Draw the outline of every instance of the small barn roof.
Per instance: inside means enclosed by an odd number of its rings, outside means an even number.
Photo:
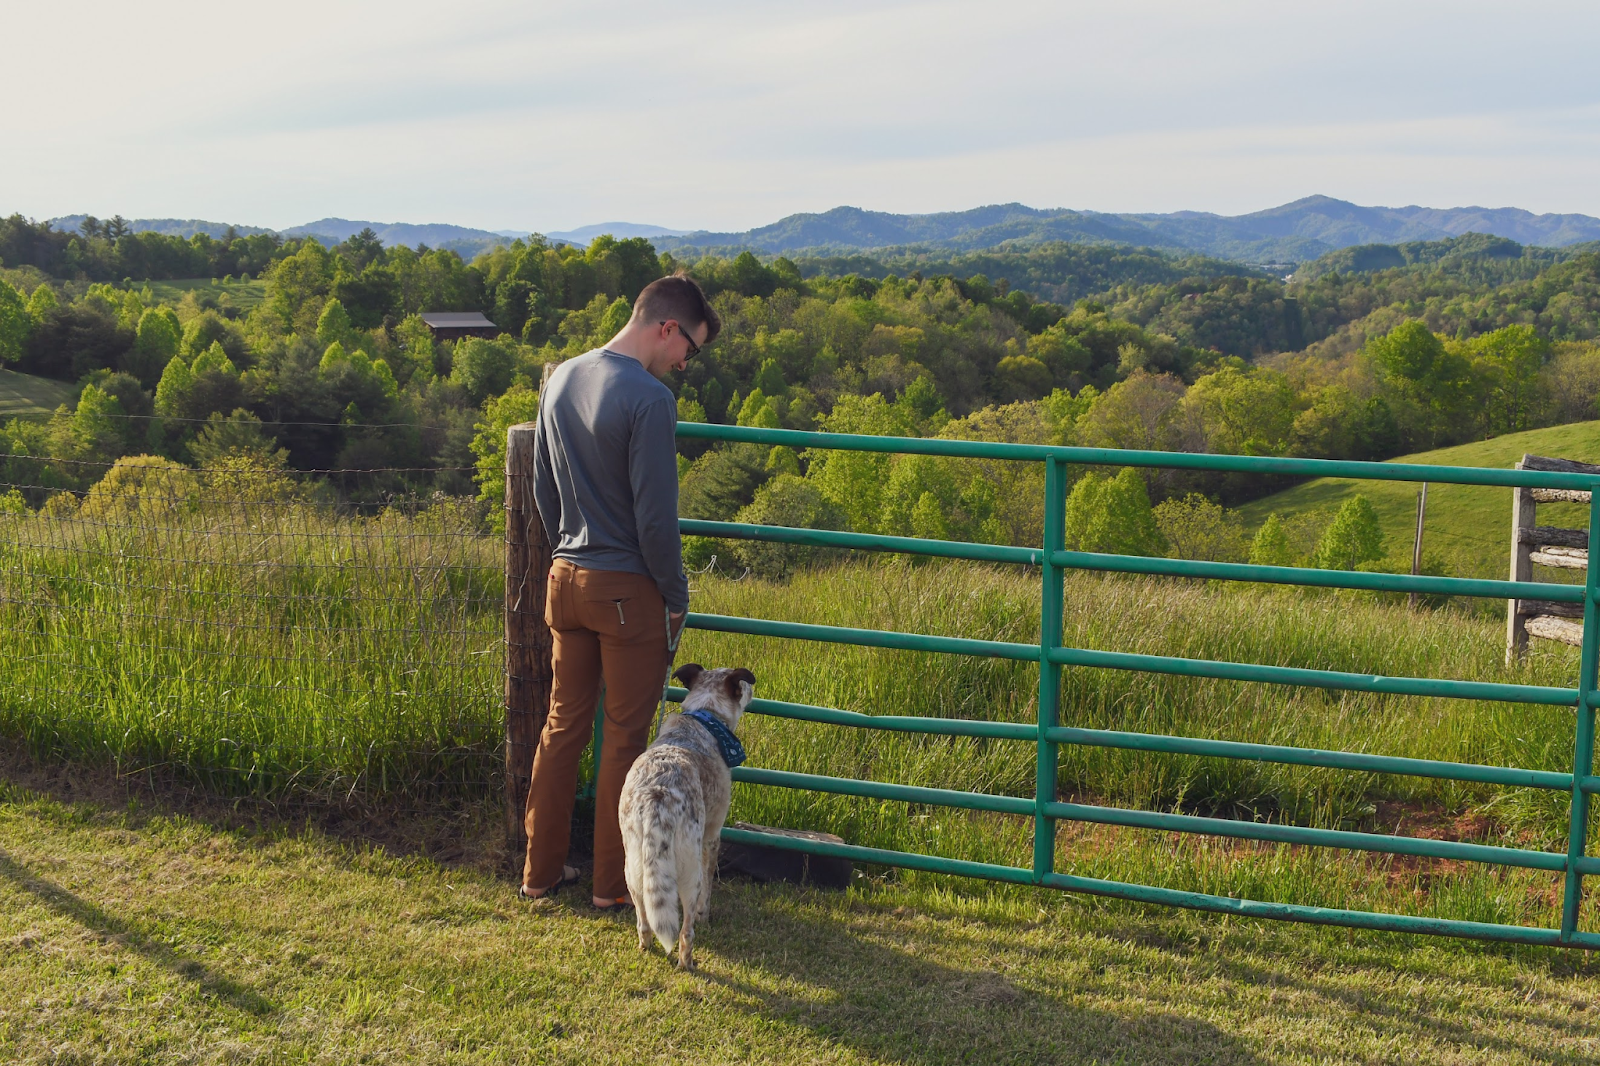
[[[426,325],[433,328],[496,328],[495,324],[480,312],[424,312],[420,316]]]

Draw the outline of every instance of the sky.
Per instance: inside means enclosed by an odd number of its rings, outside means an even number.
[[[683,229],[738,230],[841,205],[916,214],[1007,202],[1091,210],[1250,212],[1316,193],[1370,205],[1485,206],[1600,215],[1600,3],[1401,0],[1309,4],[1236,0],[996,3],[838,1],[668,3],[276,0],[273,4],[59,1],[6,5],[7,52],[0,83],[0,214],[195,218],[280,228],[326,217],[548,231],[619,220]]]

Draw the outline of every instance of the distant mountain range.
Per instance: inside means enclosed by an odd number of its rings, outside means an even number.
[[[201,232],[218,240],[231,228],[239,234],[247,236],[271,231],[265,228],[214,222],[194,219],[140,219],[124,221],[132,232],[154,232],[170,236],[191,237]],[[59,231],[77,231],[88,216],[84,214],[76,214],[49,219],[49,224]],[[102,223],[110,219],[97,219]]]
[[[1029,207],[1021,204],[990,205],[965,211],[917,215],[867,211],[852,207],[790,215],[772,224],[743,232],[684,231],[646,224],[610,222],[546,234],[552,239],[583,245],[604,232],[621,238],[649,236],[660,250],[734,252],[746,249],[765,254],[856,252],[884,248],[974,251],[1013,241],[1024,244],[1055,241],[1122,244],[1200,254],[1252,264],[1296,264],[1351,246],[1440,240],[1472,232],[1511,239],[1526,245],[1557,247],[1600,239],[1600,218],[1578,214],[1536,214],[1516,208],[1366,207],[1324,196],[1311,196],[1274,208],[1237,216],[1195,212],[1119,214]],[[384,243],[452,249],[468,257],[527,233],[513,229],[493,231],[443,224],[417,225],[328,218],[278,231],[289,238],[310,235],[332,245],[370,227]],[[201,232],[220,238],[229,225],[198,220],[144,219],[129,221],[130,228],[186,236]],[[50,220],[60,229],[76,229],[85,216],[77,215]],[[242,234],[267,232],[260,227],[234,226]]]
[[[423,224],[387,223],[331,217],[277,231],[284,237],[314,236],[326,244],[337,244],[370,227],[385,245],[427,246],[454,250],[468,257],[530,234],[528,229],[504,229],[492,231],[446,224]],[[219,240],[230,228],[243,235],[271,232],[265,228],[189,219],[136,219],[124,221],[134,233],[150,231],[187,238],[202,233]],[[551,239],[584,246],[600,234],[610,234],[620,239],[635,237],[682,236],[686,231],[646,224],[611,222],[591,225],[568,231],[554,231],[544,234]],[[79,214],[50,219],[51,224],[58,230],[77,230],[88,216]]]
[[[584,245],[603,234],[609,234],[618,239],[669,237],[681,237],[687,232],[653,225],[622,222],[610,222],[590,225],[567,231],[554,231],[544,234],[550,238],[569,241],[576,244]]]
[[[1312,196],[1282,206],[1234,217],[1198,212],[1119,214],[1031,208],[1020,204],[995,205],[959,212],[919,215],[891,214],[843,206],[820,214],[794,214],[770,225],[739,233],[696,232],[656,242],[665,249],[748,249],[769,254],[916,247],[971,251],[1008,242],[1064,241],[1126,244],[1198,253],[1251,263],[1293,263],[1307,261],[1344,246],[1445,239],[1469,232],[1485,233],[1535,245],[1558,246],[1600,239],[1600,218],[1575,214],[1536,214],[1515,208],[1366,207],[1324,196]]]

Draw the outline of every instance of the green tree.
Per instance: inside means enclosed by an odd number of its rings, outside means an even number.
[[[229,459],[249,459],[258,469],[280,469],[288,459],[288,451],[278,447],[278,443],[257,416],[242,407],[225,416],[220,412],[211,412],[196,438],[188,443],[189,453],[201,467],[223,467]]]
[[[1467,409],[1473,398],[1471,366],[1465,357],[1449,349],[1424,323],[1413,319],[1398,326],[1385,335],[1369,340],[1363,350],[1383,381],[1410,410],[1400,421],[1412,446],[1427,447],[1453,434],[1463,422],[1472,422]]]
[[[608,305],[600,319],[591,340],[593,348],[604,345],[626,326],[632,314],[632,304],[620,295]]]
[[[67,429],[66,454],[88,461],[110,463],[122,456],[126,440],[126,414],[119,401],[92,383],[84,388]]]
[[[482,417],[474,426],[475,432],[471,445],[476,464],[479,489],[478,498],[485,503],[490,525],[497,535],[503,535],[505,530],[504,498],[505,494],[505,463],[507,432],[512,425],[536,421],[538,413],[538,392],[534,389],[519,383],[485,404]]]
[[[875,532],[882,512],[882,491],[891,463],[887,454],[818,449],[808,453],[808,479],[818,486],[826,499],[845,516],[851,529],[858,532]],[[869,396],[841,395],[821,425],[825,432],[858,433],[885,436],[915,436],[914,412],[904,406],[888,403],[880,393]]]
[[[1112,478],[1104,478],[1092,473],[1081,478],[1068,496],[1065,519],[1065,542],[1070,549],[1131,555],[1165,555],[1164,540],[1155,520],[1142,476],[1133,468],[1125,468]]]
[[[743,401],[737,419],[737,425],[746,427],[767,428],[781,428],[781,424],[771,402],[760,388],[755,388]]]
[[[844,517],[826,499],[814,484],[792,473],[780,473],[756,491],[755,500],[733,517],[736,522],[818,529],[839,529]],[[778,578],[787,577],[800,567],[812,564],[837,553],[806,546],[755,541],[736,541],[731,548],[734,558],[742,565],[758,573]]]
[[[679,422],[691,422],[706,423],[708,419],[704,408],[699,401],[685,395],[678,398],[677,403],[677,416]]]
[[[1489,381],[1489,392],[1485,415],[1490,433],[1516,432],[1532,427],[1538,395],[1539,374],[1550,355],[1551,345],[1529,325],[1512,325],[1478,337],[1470,345],[1471,354],[1485,371]]]
[[[35,323],[42,322],[49,313],[60,305],[53,287],[48,284],[40,284],[33,291],[28,301],[27,308],[29,314]]]
[[[995,370],[994,393],[1002,403],[1009,403],[1039,399],[1051,391],[1054,381],[1051,371],[1043,362],[1028,355],[1009,355],[1000,360]]]
[[[1355,570],[1363,563],[1372,562],[1383,558],[1385,550],[1383,533],[1375,510],[1364,495],[1356,494],[1347,499],[1324,534],[1312,558],[1311,565],[1318,568],[1336,570]]]
[[[1257,531],[1250,548],[1248,562],[1254,565],[1283,566],[1294,566],[1297,562],[1296,554],[1292,548],[1288,534],[1277,513],[1273,511]]]
[[[20,293],[4,279],[0,279],[0,367],[19,361],[22,356],[25,344],[33,328],[34,319],[29,315],[27,305]]]
[[[167,363],[155,391],[155,409],[157,414],[166,418],[186,417],[190,397],[197,382],[189,364],[178,355],[174,354]]]
[[[338,299],[329,298],[317,320],[315,335],[320,346],[326,347],[337,342],[347,347],[354,347],[353,327],[350,318],[343,305]]]
[[[782,370],[776,358],[767,358],[762,362],[761,366],[754,379],[754,386],[768,396],[781,396],[787,389]]]
[[[1228,510],[1197,492],[1181,498],[1168,499],[1152,508],[1156,524],[1174,557],[1186,559],[1226,562],[1243,562],[1248,552],[1241,516],[1235,511]]]
[[[127,369],[146,386],[159,380],[164,368],[180,351],[183,330],[175,314],[169,307],[155,307],[143,311],[138,320],[136,337]]]
[[[1207,449],[1215,453],[1255,455],[1282,455],[1289,446],[1296,415],[1296,395],[1287,377],[1279,372],[1263,369],[1244,370],[1230,366],[1199,378],[1184,396],[1183,406],[1195,414],[1203,427]]]
[[[505,392],[512,383],[516,357],[515,342],[507,338],[488,340],[480,338],[466,338],[456,343],[450,380],[463,389],[473,406],[480,406],[488,397]]]

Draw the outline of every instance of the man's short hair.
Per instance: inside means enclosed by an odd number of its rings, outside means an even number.
[[[683,271],[679,270],[673,274],[653,281],[642,290],[634,305],[633,316],[650,322],[676,320],[683,329],[691,331],[702,325],[707,326],[707,333],[702,345],[710,344],[719,334],[721,327],[720,317],[710,304],[700,286]]]

